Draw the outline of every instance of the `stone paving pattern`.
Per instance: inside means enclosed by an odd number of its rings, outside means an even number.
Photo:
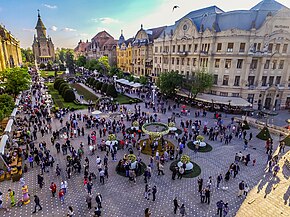
[[[209,143],[213,146],[213,151],[206,153],[195,153],[186,147],[185,154],[189,155],[193,161],[197,163],[202,169],[201,175],[205,184],[209,176],[213,176],[213,186],[210,205],[200,203],[200,197],[198,191],[197,178],[190,179],[172,180],[169,169],[170,161],[164,165],[165,176],[157,176],[156,167],[153,171],[153,175],[149,183],[150,187],[157,186],[157,198],[155,202],[150,201],[144,199],[143,194],[145,185],[142,177],[137,177],[137,184],[130,183],[127,178],[122,177],[116,174],[115,169],[118,162],[109,161],[109,179],[105,181],[105,185],[100,185],[98,177],[94,180],[93,193],[93,208],[96,204],[95,199],[96,193],[100,192],[103,196],[102,211],[102,216],[109,217],[135,217],[144,216],[144,208],[149,207],[152,213],[151,217],[164,216],[175,216],[173,213],[173,200],[176,195],[180,204],[184,203],[186,207],[187,216],[210,217],[216,215],[216,202],[221,199],[225,202],[229,203],[230,210],[228,216],[234,216],[243,202],[245,197],[237,198],[238,184],[243,179],[251,188],[258,184],[259,180],[263,177],[267,156],[264,149],[264,142],[254,137],[258,133],[258,129],[251,129],[254,136],[253,140],[248,143],[257,149],[250,148],[243,152],[243,141],[236,138],[235,137],[229,145],[224,145],[217,141]],[[83,184],[83,174],[73,174],[71,179],[68,180],[68,191],[65,198],[65,203],[61,204],[57,197],[52,198],[49,188],[51,182],[54,181],[59,189],[61,179],[67,180],[65,176],[65,165],[66,161],[62,153],[57,154],[55,148],[51,146],[50,139],[51,135],[46,135],[43,137],[38,133],[38,142],[45,140],[55,159],[55,166],[58,162],[62,168],[61,177],[57,177],[55,173],[55,168],[44,174],[45,184],[41,190],[37,184],[37,174],[41,172],[39,167],[29,168],[28,173],[24,174],[25,180],[29,187],[29,192],[32,197],[36,193],[40,198],[43,210],[33,215],[38,216],[65,216],[70,205],[74,208],[75,216],[93,216],[93,209],[88,210],[85,200],[87,193],[86,189]],[[223,186],[227,186],[229,190],[216,189],[216,178],[219,173],[225,174],[229,166],[234,160],[234,154],[241,151],[245,154],[250,153],[252,159],[257,158],[257,163],[253,167],[250,163],[247,167],[241,164],[240,165],[241,170],[235,179],[231,178],[229,182],[220,184]],[[6,217],[19,216],[32,216],[32,212],[34,208],[34,203],[32,199],[31,203],[22,207],[14,207],[6,211],[0,209],[0,216]],[[96,155],[92,156],[88,155],[87,136],[91,131],[86,130],[85,136],[72,139],[71,144],[77,149],[81,141],[85,143],[85,155],[90,159],[90,170],[97,174],[97,169],[95,161]],[[7,189],[11,188],[15,191],[16,201],[22,198],[20,182],[5,181],[0,183],[0,191],[6,193]],[[213,114],[209,112],[206,118],[200,117],[201,121],[208,120],[209,126],[213,126],[216,122],[213,118]],[[172,112],[163,115],[158,113],[158,117],[163,122],[167,123],[167,118]],[[60,124],[58,120],[53,119],[52,124],[53,129],[60,129]],[[120,150],[117,155],[118,161],[128,151]],[[149,162],[149,157],[142,154],[141,157],[147,165]],[[175,118],[178,128],[181,119],[185,120],[190,117]],[[239,216],[253,216],[250,210]],[[103,159],[106,152],[98,152],[97,154]],[[195,109],[191,108],[191,119],[196,120],[193,116]],[[229,116],[225,119],[225,124],[229,124],[231,116]],[[148,111],[142,102],[140,110]],[[278,138],[274,137],[274,148],[276,148]],[[4,201],[4,207],[9,206],[9,201]],[[64,122],[68,119],[69,115],[65,115]],[[133,105],[128,105],[129,109],[133,110]],[[83,122],[79,122],[80,127],[85,124]],[[130,123],[125,123],[128,128]],[[88,111],[80,111],[83,114]],[[285,150],[289,150],[288,146]]]

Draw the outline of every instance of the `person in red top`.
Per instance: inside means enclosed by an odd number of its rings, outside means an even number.
[[[55,183],[53,181],[50,186],[50,189],[52,193],[52,196],[55,197],[55,195],[57,187]]]
[[[64,203],[64,196],[65,194],[63,189],[60,189],[59,192],[59,198],[62,203]]]

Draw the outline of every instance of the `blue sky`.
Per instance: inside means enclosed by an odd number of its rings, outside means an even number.
[[[99,31],[106,30],[117,39],[122,28],[125,38],[134,36],[139,29],[141,24],[146,28],[170,25],[190,11],[209,6],[215,5],[226,11],[241,9],[248,9],[257,4],[260,0],[244,0],[240,1],[226,0],[129,0],[0,0],[0,23],[5,26],[15,36],[20,40],[22,47],[30,47],[33,39],[34,30],[37,20],[37,9],[40,9],[41,16],[48,33],[51,37],[56,47],[67,47],[74,48],[79,40],[89,40]],[[279,0],[279,2],[290,8],[290,0]],[[172,7],[177,4],[180,8],[172,12]]]

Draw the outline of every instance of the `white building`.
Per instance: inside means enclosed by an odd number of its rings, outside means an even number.
[[[289,46],[290,42],[290,9],[273,0],[264,0],[249,10],[239,10],[226,12],[215,6],[193,11],[188,14],[179,20],[173,25],[165,28],[160,37],[154,40],[153,57],[153,71],[151,75],[154,80],[162,72],[176,70],[189,79],[194,71],[206,68],[208,72],[214,74],[214,86],[210,93],[222,96],[241,97],[252,103],[254,108],[278,109],[283,108],[290,107],[290,50]]]

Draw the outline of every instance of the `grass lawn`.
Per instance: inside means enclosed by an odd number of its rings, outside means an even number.
[[[85,109],[88,107],[86,105],[78,104],[77,104],[73,102],[65,102],[61,95],[59,95],[58,91],[54,89],[53,84],[54,83],[46,83],[44,84],[48,87],[48,91],[50,95],[51,94],[53,100],[56,107],[63,108],[72,108],[76,110]]]
[[[122,94],[118,94],[117,98],[114,98],[115,101],[118,101],[119,104],[130,104],[142,102],[142,101],[137,98],[132,98]]]
[[[76,89],[79,95],[83,95],[85,100],[87,101],[90,100],[95,101],[99,98],[96,95],[89,91],[85,88],[79,84],[78,83],[75,83],[71,84],[72,87]]]
[[[55,71],[41,71],[41,77],[46,78],[50,76],[54,76],[55,75]],[[59,75],[61,75],[65,72],[61,71],[58,71],[57,74]]]

